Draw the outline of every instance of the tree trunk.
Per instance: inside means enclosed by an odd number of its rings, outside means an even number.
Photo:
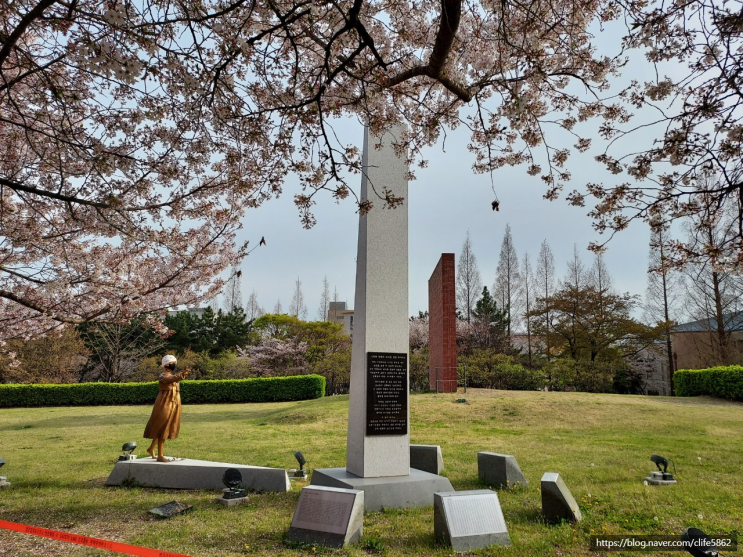
[[[667,353],[669,368],[669,378],[670,392],[671,396],[675,396],[675,391],[673,382],[673,378],[675,370],[672,349],[671,332],[670,325],[666,277],[667,271],[664,266],[661,274],[663,294],[664,312],[664,318],[665,322],[664,327],[664,331],[666,338]],[[660,245],[660,252],[661,264],[664,260],[663,245],[661,240]]]

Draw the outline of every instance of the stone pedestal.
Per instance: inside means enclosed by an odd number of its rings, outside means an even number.
[[[224,487],[222,479],[225,471],[230,468],[238,469],[242,476],[242,488],[256,491],[285,492],[290,490],[290,483],[285,469],[280,469],[188,459],[183,459],[165,463],[158,462],[151,458],[134,460],[117,462],[106,483],[108,485],[125,485],[129,483],[151,487],[178,489],[215,489],[221,491]]]
[[[450,546],[457,552],[467,552],[493,545],[510,545],[510,540],[497,494],[490,490],[473,490],[468,491],[435,493],[434,498],[434,533],[437,540]]]
[[[344,468],[316,469],[312,477],[312,485],[324,486],[365,491],[364,505],[365,511],[379,511],[385,509],[419,507],[433,505],[434,493],[438,491],[453,491],[450,481],[445,477],[414,469],[410,469],[408,475],[391,477],[363,478],[353,475]]]
[[[577,522],[582,520],[582,516],[577,503],[563,480],[558,473],[552,473],[546,472],[541,479],[542,513],[547,522],[556,523],[563,521]]]
[[[7,481],[7,477],[5,476],[0,476],[0,488],[7,487],[11,486],[11,482]]]
[[[444,464],[440,446],[430,445],[414,445],[410,444],[410,467],[433,474],[440,475],[444,469]]]
[[[514,456],[487,452],[478,452],[477,456],[479,480],[497,488],[503,488],[526,487],[528,483],[520,469]]]
[[[456,392],[458,383],[456,347],[456,306],[455,283],[455,258],[453,253],[443,253],[428,283],[429,297],[429,344],[430,348],[429,369],[429,387],[437,392]]]

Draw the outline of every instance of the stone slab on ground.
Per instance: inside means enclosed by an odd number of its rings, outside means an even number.
[[[434,474],[440,475],[444,468],[443,458],[440,446],[434,445],[416,445],[410,444],[410,467]]]
[[[484,548],[491,545],[510,545],[510,540],[497,493],[490,490],[455,491],[434,493],[434,533],[437,540],[450,546],[457,552],[466,552]]]
[[[194,506],[174,501],[171,502],[152,509],[149,512],[157,517],[166,519],[186,512],[191,510]]]
[[[317,544],[338,548],[354,543],[363,535],[364,491],[321,486],[307,486],[301,492],[287,537],[290,541]]]
[[[405,508],[428,506],[433,504],[433,493],[440,491],[454,491],[448,478],[411,468],[409,475],[367,478],[362,478],[350,473],[344,468],[314,469],[311,485],[363,490],[365,494],[364,499],[365,511],[381,511],[382,509]]]
[[[541,479],[542,514],[547,522],[556,523],[563,521],[578,522],[582,520],[582,516],[577,503],[559,473],[546,472]]]
[[[7,477],[5,476],[0,476],[0,488],[5,487],[9,487],[11,484],[11,482],[7,481]]]
[[[523,474],[514,456],[488,452],[477,452],[478,470],[479,480],[497,488],[527,487],[528,483]]]
[[[229,468],[234,468],[240,471],[242,478],[241,487],[252,490],[270,492],[285,492],[290,490],[290,482],[285,469],[272,468],[190,459],[181,459],[166,463],[162,463],[150,458],[117,462],[106,483],[111,486],[124,485],[130,482],[137,485],[152,487],[175,489],[213,489],[221,491],[224,487],[222,480],[225,471]]]

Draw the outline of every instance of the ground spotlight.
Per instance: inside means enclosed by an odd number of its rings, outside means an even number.
[[[300,451],[294,451],[294,455],[300,465],[300,469],[296,470],[294,474],[294,478],[305,478],[307,474],[307,471],[303,469],[303,468],[306,463],[306,459]]]
[[[649,477],[646,477],[644,481],[648,484],[657,485],[671,485],[677,483],[673,474],[672,474],[667,471],[669,462],[673,463],[673,461],[658,455],[651,455],[650,460],[655,464],[658,469],[657,471],[651,471]],[[674,473],[676,472],[674,462]]]
[[[137,445],[136,441],[132,441],[123,444],[122,448],[123,454],[119,456],[118,460],[120,461],[135,460],[137,457],[131,453],[136,449]]]
[[[241,472],[237,469],[233,468],[229,468],[224,472],[222,480],[227,489],[223,490],[223,499],[238,499],[247,497],[247,493],[246,490],[239,487],[242,483],[243,480]]]
[[[718,557],[718,553],[716,545],[706,533],[697,528],[687,528],[682,535],[682,540],[686,542],[685,548],[689,553],[695,557]]]

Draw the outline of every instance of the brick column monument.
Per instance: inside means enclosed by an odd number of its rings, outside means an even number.
[[[443,253],[429,281],[429,345],[430,349],[429,364],[429,384],[431,389],[440,392],[457,392],[456,318],[455,277],[455,259],[453,253]]]

